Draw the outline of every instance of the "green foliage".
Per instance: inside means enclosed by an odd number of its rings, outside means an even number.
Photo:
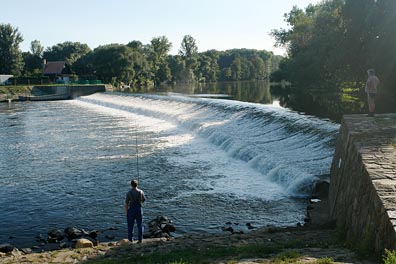
[[[155,84],[159,84],[163,82],[167,81],[171,79],[171,71],[168,65],[167,60],[168,53],[173,45],[169,41],[164,35],[160,37],[156,37],[151,40],[151,44],[148,48],[149,52],[149,61],[151,62],[152,74],[154,76],[154,80]]]
[[[277,264],[295,263],[296,262],[301,258],[301,256],[298,252],[294,251],[286,251],[276,256],[273,262]]]
[[[392,51],[396,44],[396,1],[392,0],[333,0],[331,1],[322,1],[315,5],[309,5],[305,10],[295,7],[284,17],[290,29],[276,29],[271,32],[276,41],[277,46],[285,47],[288,52],[288,58],[281,62],[279,71],[275,72],[272,77],[274,81],[286,80],[291,82],[297,91],[306,91],[311,89],[320,87],[324,91],[338,92],[345,88],[344,83],[356,83],[354,88],[363,89],[366,78],[366,69],[375,68],[381,81],[380,93],[396,96],[396,90],[394,84],[396,80],[395,69],[396,54]]]
[[[49,47],[44,51],[43,56],[47,61],[66,61],[69,65],[73,65],[78,59],[84,56],[90,52],[91,50],[87,44],[83,44],[79,42],[73,42],[67,41],[63,43],[60,43],[51,47]]]
[[[383,263],[386,264],[396,264],[396,252],[395,250],[391,250],[385,249],[385,255],[383,257]]]
[[[101,46],[95,49],[92,54],[90,59],[93,66],[94,73],[102,80],[107,83],[114,82],[116,79],[116,82],[122,82],[128,85],[135,76],[133,61],[132,59],[134,51],[126,45],[114,44],[109,45]]]
[[[15,76],[19,76],[22,71],[24,63],[23,60],[22,53],[19,48],[19,44],[24,40],[21,34],[18,29],[9,24],[0,24],[0,73],[5,74],[11,74]]]
[[[145,45],[141,41],[133,40],[126,45],[120,44],[113,44],[101,46],[92,51],[87,44],[68,41],[54,45],[45,49],[38,40],[31,41],[31,50],[22,54],[19,50],[19,44],[22,40],[20,33],[10,25],[1,24],[0,55],[0,72],[18,75],[22,72],[24,77],[41,77],[43,59],[50,61],[66,61],[71,68],[72,72],[78,76],[90,76],[94,79],[99,78],[102,82],[111,83],[115,85],[126,84],[131,86],[148,87],[153,84],[158,85],[169,82],[187,83],[226,81],[251,80],[261,80],[268,79],[271,73],[278,68],[282,56],[274,56],[271,52],[248,49],[236,49],[224,51],[211,50],[199,53],[195,39],[189,35],[184,36],[178,55],[172,56],[168,54],[172,46],[166,36],[154,37],[149,44]],[[12,42],[13,52],[5,54]]]
[[[24,62],[23,75],[27,77],[39,77],[42,75],[43,61],[43,54],[44,48],[38,40],[33,40],[31,44],[30,52],[23,52],[22,54]]]
[[[316,264],[330,264],[334,263],[334,260],[332,258],[324,257],[326,258],[321,258],[316,261]]]

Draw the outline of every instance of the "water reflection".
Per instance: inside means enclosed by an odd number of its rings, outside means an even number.
[[[187,84],[169,85],[153,88],[140,88],[131,92],[147,93],[158,92],[172,92],[190,95],[205,96],[212,95],[209,97],[218,98],[226,98],[240,101],[264,104],[272,104],[278,100],[280,106],[296,111],[307,114],[330,119],[339,123],[343,114],[359,114],[367,112],[366,95],[362,89],[357,89],[341,93],[327,92],[323,89],[312,90],[296,89],[293,87],[272,85],[269,81],[245,81],[243,82],[224,82],[201,84],[203,83]],[[379,113],[384,112],[392,112],[396,111],[395,98],[384,94],[380,94],[377,99],[377,109]]]
[[[300,112],[307,114],[330,119],[335,121],[340,122],[343,114],[354,114],[363,113],[365,110],[365,101],[356,93],[328,93],[321,91],[309,91],[300,92],[302,91],[295,92],[289,89],[284,89],[274,86],[272,89],[272,93],[278,95],[281,106]]]
[[[223,98],[227,98],[240,101],[265,104],[272,104],[274,99],[271,94],[270,83],[269,81],[242,81],[240,82],[227,82],[207,83],[181,84],[161,86],[156,88],[140,88],[137,92],[147,93],[148,92],[172,92],[193,95],[206,95],[208,94]]]

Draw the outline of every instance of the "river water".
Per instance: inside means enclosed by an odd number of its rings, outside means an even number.
[[[328,177],[330,166],[339,125],[328,121],[297,113],[273,104],[267,105],[229,100],[211,96],[186,96],[179,94],[136,94],[102,93],[67,101],[39,102],[20,102],[0,105],[0,220],[1,224],[0,243],[8,242],[20,247],[33,245],[38,234],[45,235],[50,228],[63,228],[73,225],[88,230],[115,227],[115,240],[126,237],[124,202],[131,178],[137,178],[139,173],[140,187],[145,191],[147,199],[144,209],[146,222],[158,215],[166,215],[172,219],[177,229],[176,235],[187,233],[208,232],[220,232],[226,222],[239,223],[241,228],[249,223],[257,227],[268,225],[288,226],[303,222],[308,197],[315,181]]]

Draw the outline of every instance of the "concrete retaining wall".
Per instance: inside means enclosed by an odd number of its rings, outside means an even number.
[[[34,86],[32,89],[32,95],[36,96],[51,95],[60,95],[67,94],[69,99],[73,99],[79,96],[89,95],[98,92],[105,92],[106,90],[105,85],[83,85],[79,86]]]
[[[330,215],[336,221],[337,226],[345,229],[347,241],[365,243],[379,253],[385,248],[396,249],[396,233],[395,229],[396,223],[396,114],[382,114],[375,117],[367,117],[363,115],[348,115],[343,118],[335,153],[331,169],[331,180],[329,194]]]

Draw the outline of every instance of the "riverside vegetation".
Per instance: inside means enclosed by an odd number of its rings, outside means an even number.
[[[143,244],[132,244],[124,239],[118,242],[102,243],[95,247],[56,251],[23,255],[15,251],[11,254],[0,259],[0,263],[11,263],[15,262],[24,263],[106,263],[375,263],[375,259],[371,261],[362,259],[352,251],[346,248],[336,237],[336,230],[324,228],[317,229],[313,228],[297,227],[293,228],[264,228],[245,234],[190,235],[171,239],[167,238],[146,239]],[[384,259],[391,262],[395,252],[387,252]]]

